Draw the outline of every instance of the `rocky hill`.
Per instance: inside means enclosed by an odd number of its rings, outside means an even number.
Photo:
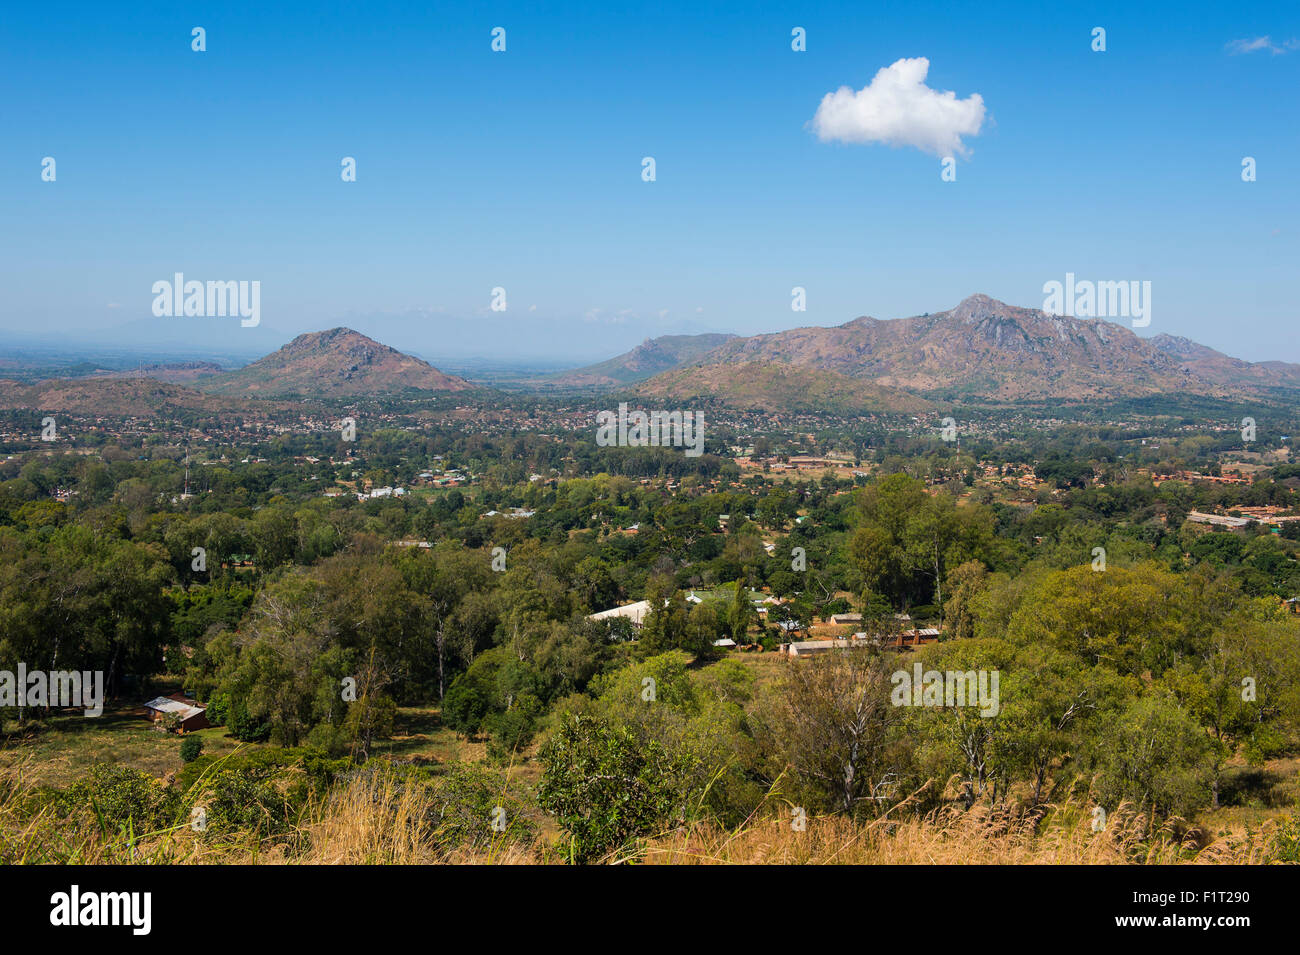
[[[240,369],[197,382],[197,387],[214,394],[252,396],[286,396],[324,397],[398,393],[406,391],[460,391],[474,387],[463,379],[445,374],[422,360],[395,350],[351,329],[341,327],[325,331],[300,335],[277,351]]]

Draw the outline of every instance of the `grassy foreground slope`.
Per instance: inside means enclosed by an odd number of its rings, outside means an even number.
[[[1145,815],[1120,807],[1102,831],[1094,831],[1090,814],[1072,802],[1031,813],[1003,813],[981,805],[964,811],[952,806],[920,817],[858,821],[838,816],[809,817],[804,831],[795,831],[785,818],[755,818],[732,830],[705,823],[681,826],[596,860],[606,864],[1160,864],[1261,864],[1300,861],[1300,821],[1284,819],[1223,831],[1202,847],[1207,832],[1166,824],[1152,831]],[[253,826],[212,838],[194,831],[188,815],[174,826],[154,832],[117,832],[93,826],[69,832],[45,812],[29,817],[22,811],[23,789],[10,787],[0,805],[0,845],[5,863],[146,864],[551,864],[568,862],[558,844],[513,826],[500,835],[468,841],[452,838],[466,820],[450,814],[435,787],[412,784],[397,772],[362,773],[308,810],[298,824],[271,840]]]

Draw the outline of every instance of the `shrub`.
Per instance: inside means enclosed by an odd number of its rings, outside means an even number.
[[[266,721],[251,715],[248,710],[246,702],[241,698],[231,700],[226,716],[226,720],[230,733],[235,739],[245,742],[264,742],[269,738],[271,726]]]
[[[210,697],[205,715],[211,726],[225,726],[229,715],[231,706],[231,699],[228,693],[215,693]]]
[[[296,810],[274,784],[268,771],[253,769],[223,769],[204,783],[202,791],[194,797],[193,804],[205,808],[208,831],[227,832],[234,830],[252,830],[264,835],[287,832],[292,822]]]
[[[183,762],[188,763],[192,762],[201,755],[203,747],[202,741],[198,736],[190,735],[183,738],[180,745],[180,755]]]
[[[90,814],[101,827],[116,830],[128,827],[137,834],[174,824],[180,809],[178,795],[148,774],[130,767],[101,764],[92,768],[88,778],[69,786],[56,801],[61,814],[74,817]]]
[[[343,729],[328,722],[324,722],[312,727],[307,736],[307,745],[320,750],[326,757],[338,757],[348,752],[350,742],[346,733]]]
[[[496,840],[503,839],[514,842],[532,842],[534,826],[523,815],[522,806],[505,796],[505,781],[503,777],[481,766],[460,763],[452,765],[447,773],[433,781],[431,788],[436,808],[432,820],[436,842],[444,849],[459,848],[485,849]]]
[[[1274,836],[1266,861],[1273,863],[1288,863],[1293,864],[1300,863],[1300,810],[1292,814],[1290,818],[1284,819],[1280,822],[1278,830]]]
[[[670,754],[654,740],[640,740],[629,730],[595,717],[575,717],[563,725],[544,745],[539,755],[545,771],[538,789],[538,804],[554,816],[570,836],[570,854],[574,861],[586,863],[628,844],[632,839],[652,833],[680,815],[686,798],[691,767],[686,756]]]
[[[515,700],[513,705],[504,712],[492,713],[483,722],[483,728],[492,735],[488,745],[489,755],[497,759],[508,759],[510,755],[527,746],[532,739],[544,705],[531,693],[523,693]]]

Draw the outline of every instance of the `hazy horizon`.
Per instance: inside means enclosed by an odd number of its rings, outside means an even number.
[[[238,328],[236,319],[179,318],[143,319],[91,335],[70,345],[65,334],[30,335],[0,328],[0,341],[23,349],[88,355],[118,353],[148,357],[161,355],[173,360],[225,358],[224,364],[245,364],[278,350],[298,336],[339,327],[349,328],[388,346],[438,365],[458,363],[516,369],[574,369],[614,358],[653,338],[675,335],[716,334],[742,334],[729,329],[669,330],[637,337],[631,328],[628,335],[609,334],[609,348],[582,353],[566,348],[562,351],[476,351],[474,345],[439,351],[436,338],[431,346],[420,344],[420,336],[407,327],[384,321],[382,316],[345,316],[343,320],[284,334],[267,321],[254,328]],[[832,324],[793,321],[787,325],[749,333],[757,335],[803,327],[835,327],[865,317],[891,321],[948,311],[960,303],[954,302],[943,307],[896,316],[885,316],[864,312]],[[1149,338],[1177,332],[1158,331],[1153,334],[1151,328],[1131,328],[1138,337]],[[233,323],[240,333],[232,338],[221,322]],[[1096,318],[1126,328],[1130,328],[1129,322]],[[1013,307],[1038,308],[1015,302],[1003,302]],[[1232,358],[1243,358],[1234,352],[1215,349]],[[495,324],[505,327],[509,320],[503,317]],[[496,316],[477,320],[481,326]],[[385,337],[385,329],[401,338]],[[974,292],[964,298],[986,293]]]

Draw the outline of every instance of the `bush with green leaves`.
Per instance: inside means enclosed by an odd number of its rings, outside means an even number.
[[[601,858],[634,840],[684,820],[694,760],[685,754],[668,753],[656,740],[640,738],[629,729],[598,717],[573,716],[544,743],[539,756],[545,771],[538,789],[538,805],[556,818],[569,837],[569,856],[574,862],[585,863]]]
[[[1300,864],[1300,811],[1294,811],[1290,817],[1282,819],[1274,835],[1266,857],[1266,862],[1278,864]]]
[[[188,763],[192,762],[201,755],[203,747],[202,738],[192,735],[187,735],[182,740],[180,746],[180,755],[183,762]]]
[[[1099,772],[1096,778],[1095,793],[1101,805],[1114,808],[1126,800],[1142,811],[1158,814],[1187,814],[1209,803],[1210,785],[1210,741],[1203,730],[1170,693],[1154,692],[1130,701],[1096,741],[1094,758]]]
[[[491,713],[483,722],[483,728],[491,734],[488,744],[489,755],[498,760],[506,760],[515,755],[532,741],[540,717],[545,705],[536,697],[529,693],[524,693],[511,702],[510,707],[504,711]]]
[[[550,690],[538,668],[521,660],[506,647],[498,647],[480,654],[448,691],[442,711],[444,722],[467,737],[483,733],[489,736],[489,755],[503,760],[532,742]]]
[[[226,724],[232,736],[242,742],[264,742],[270,737],[271,727],[267,721],[250,713],[246,701],[240,697],[231,700],[226,716]]]
[[[324,721],[311,729],[307,737],[307,744],[321,751],[328,757],[340,757],[347,753],[349,749],[350,741],[347,734],[343,728]]]
[[[536,828],[527,818],[522,804],[512,796],[507,795],[505,777],[483,766],[465,763],[452,763],[446,772],[430,781],[436,809],[430,821],[438,844],[444,848],[469,848],[481,850],[501,841],[532,843]]]
[[[229,717],[232,702],[229,693],[219,692],[211,695],[206,708],[205,715],[210,725],[216,727],[225,725]]]
[[[225,755],[202,754],[194,761],[183,766],[176,777],[180,790],[187,792],[202,780],[206,779],[223,770],[253,770],[272,773],[302,764],[312,751],[269,746],[252,749],[247,747]]]
[[[205,809],[208,832],[254,831],[261,835],[283,834],[291,827],[297,812],[296,800],[292,799],[277,786],[275,777],[270,770],[247,768],[223,768],[201,782],[196,793],[191,794],[191,804]]]
[[[89,823],[114,832],[126,829],[137,835],[176,825],[181,809],[178,793],[147,773],[127,766],[100,764],[92,768],[87,778],[72,784],[57,797],[56,806],[61,815],[68,817],[72,826]]]

